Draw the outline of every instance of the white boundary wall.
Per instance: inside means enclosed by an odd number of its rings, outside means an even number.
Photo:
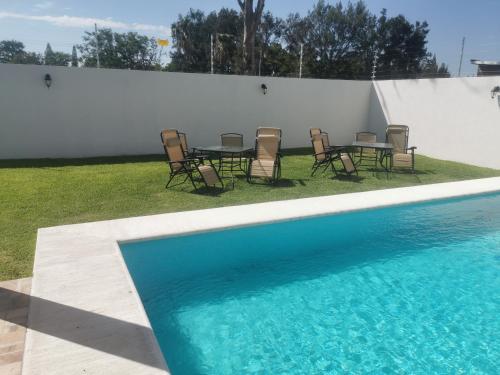
[[[410,144],[418,147],[417,152],[433,157],[500,169],[499,143],[500,137],[500,98],[491,99],[490,90],[500,83],[500,77],[378,81],[374,84],[366,81],[319,80],[176,73],[88,69],[0,64],[0,159],[79,157],[114,155],[157,154],[163,152],[159,138],[160,129],[176,128],[186,132],[191,146],[220,144],[219,134],[225,132],[238,132],[244,135],[246,144],[253,146],[256,127],[266,125],[283,128],[283,147],[310,147],[308,128],[319,127],[329,132],[332,144],[350,143],[356,131],[369,130],[376,132],[382,141],[387,123],[410,125]],[[43,79],[46,73],[52,74],[53,86],[48,90]],[[263,82],[269,87],[265,96],[260,87]]]
[[[35,66],[0,64],[0,159],[75,157],[114,155],[163,153],[159,134],[163,128],[177,128],[187,133],[190,146],[220,144],[219,134],[225,132],[238,132],[244,134],[245,143],[253,146],[256,127],[269,124],[283,129],[283,147],[297,147],[310,146],[308,131],[310,127],[320,127],[330,133],[335,143],[351,142],[355,132],[366,128],[371,82],[295,79],[136,71]],[[45,86],[44,75],[50,73],[53,81],[50,90]],[[268,93],[264,95],[261,89],[262,82],[268,86]]]
[[[410,146],[417,146],[418,153],[442,159],[457,161],[475,165],[500,169],[500,97],[491,98],[490,92],[494,86],[500,85],[500,77],[475,77],[469,78],[435,79],[376,81],[372,90],[368,128],[377,133],[379,139],[384,139],[384,131],[387,124],[405,124],[410,126]]]

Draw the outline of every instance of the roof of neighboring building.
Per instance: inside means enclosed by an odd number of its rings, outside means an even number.
[[[471,59],[471,63],[473,64],[480,65],[500,65],[500,61],[487,60]]]

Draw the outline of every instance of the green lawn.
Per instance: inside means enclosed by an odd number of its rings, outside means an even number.
[[[165,190],[167,167],[163,157],[155,156],[99,158],[91,159],[0,161],[0,281],[31,275],[37,228],[83,222],[169,212],[269,201],[397,187],[496,176],[500,176],[500,171],[433,159],[417,155],[417,173],[413,175],[408,173],[394,173],[388,177],[382,172],[376,172],[365,169],[360,171],[360,178],[349,178],[334,179],[330,173],[310,177],[311,156],[302,150],[295,150],[283,158],[282,180],[275,186],[248,184],[243,177],[237,179],[234,190],[228,190],[220,194],[206,194],[194,193],[189,183]]]

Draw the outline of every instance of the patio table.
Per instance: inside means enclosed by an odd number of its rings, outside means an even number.
[[[193,148],[194,150],[210,154],[216,154],[220,158],[224,155],[230,155],[230,158],[239,157],[253,150],[253,147],[247,146],[227,146],[217,145],[215,146],[198,146]],[[234,171],[236,170],[234,167],[234,163],[232,163],[229,171],[230,173],[233,186],[234,188]],[[237,169],[242,171],[246,173],[246,171],[239,166]],[[220,164],[219,169],[220,171]]]
[[[337,150],[341,150],[343,149],[352,151],[353,148],[367,148],[376,149],[377,155],[381,155],[377,159],[386,172],[391,171],[387,164],[387,158],[384,166],[383,161],[383,156],[388,152],[392,151],[393,147],[392,143],[374,142],[375,143],[367,142],[355,141],[351,144],[345,145],[333,145],[328,148],[333,151]],[[351,154],[351,158],[354,160]]]
[[[387,163],[387,157],[385,160],[385,166],[383,163],[383,156],[387,153],[392,151],[393,147],[392,143],[374,142],[368,142],[354,141],[350,146],[364,149],[362,148],[367,148],[374,149],[380,156],[376,159],[378,159],[381,166],[388,172],[389,170]]]

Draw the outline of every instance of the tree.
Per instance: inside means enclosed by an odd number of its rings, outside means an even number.
[[[421,68],[422,72],[420,77],[425,78],[449,78],[450,76],[448,71],[448,67],[443,63],[440,65],[438,65],[435,53],[433,56],[429,55],[427,59],[423,63]]]
[[[73,45],[72,49],[71,62],[71,66],[74,67],[78,67],[78,60],[77,49],[75,45]]]
[[[86,67],[97,67],[97,51],[99,51],[99,56],[100,66],[104,68],[130,69],[137,70],[156,70],[160,69],[160,61],[159,50],[156,39],[147,37],[134,32],[122,33],[115,33],[110,29],[100,29],[97,33],[97,39],[95,32],[85,32],[83,39],[83,44],[76,46],[81,54],[81,59]],[[99,49],[97,49],[96,39],[98,41]]]
[[[238,0],[238,1],[244,20],[243,49],[243,72],[246,74],[256,74],[255,53],[256,34],[260,24],[265,1],[263,0],[258,0],[254,10],[253,0]]]
[[[291,72],[292,75],[298,75],[299,71],[299,63],[301,46],[307,49],[310,46],[304,46],[307,34],[310,26],[307,19],[302,17],[297,13],[295,14],[290,14],[285,22],[283,37],[289,57]],[[302,73],[304,77],[311,76],[307,62],[309,55],[306,50],[305,56],[306,64],[303,64]]]
[[[291,76],[295,75],[298,62],[284,47],[284,34],[286,24],[284,20],[273,16],[270,12],[266,12],[262,17],[262,21],[257,34],[256,41],[256,50],[257,55],[256,59],[257,71],[259,75],[282,76]]]
[[[24,52],[23,54],[15,56],[10,62],[10,63],[17,64],[40,65],[44,64],[43,63],[43,58],[41,55],[34,52]]]
[[[191,9],[186,16],[180,15],[176,23],[172,25],[173,40],[172,61],[167,68],[172,71],[210,72],[210,35],[214,40],[214,73],[256,74],[280,76],[298,76],[300,52],[303,46],[303,58],[302,73],[303,77],[355,79],[370,79],[375,54],[378,56],[377,77],[386,78],[399,78],[420,76],[425,72],[437,71],[444,76],[448,75],[446,66],[433,67],[430,63],[431,56],[426,47],[429,27],[426,22],[410,23],[404,16],[388,17],[385,9],[377,16],[370,12],[363,1],[333,4],[319,0],[306,15],[292,14],[285,20],[275,17],[269,12],[263,13],[264,1],[258,1],[254,10],[254,1],[238,0],[241,11],[238,15],[234,10],[226,9],[206,15],[201,11]]]
[[[44,55],[44,59],[46,64],[48,65],[52,65],[49,63],[51,63],[54,57],[54,53],[50,44],[51,43],[47,43]]]
[[[310,75],[319,78],[357,78],[367,74],[367,52],[373,43],[375,21],[375,17],[369,12],[364,3],[360,1],[355,4],[350,3],[345,7],[339,2],[335,6],[320,0],[307,15],[305,20],[295,19],[302,27],[304,47],[304,62]]]
[[[70,55],[62,52],[53,51],[52,47],[51,47],[50,43],[47,43],[47,44],[44,55],[44,65],[67,66],[69,65],[70,61]]]
[[[171,55],[171,62],[167,68],[171,71],[178,71],[206,73],[210,71],[211,57],[211,44],[213,40],[214,60],[214,72],[232,74],[240,72],[241,60],[240,56],[243,24],[242,17],[234,10],[223,8],[217,13],[212,11],[207,17],[202,11],[191,9],[186,16],[179,15],[178,19],[171,27],[172,32],[173,48]]]
[[[157,70],[160,64],[159,48],[155,38],[151,38],[134,32],[129,32],[127,33],[114,33],[116,55],[119,62],[119,67],[134,70]]]
[[[386,78],[409,78],[416,74],[421,73],[423,65],[428,58],[429,54],[426,48],[427,40],[427,35],[429,31],[428,25],[425,21],[412,24],[402,15],[390,18],[386,17],[386,10],[383,9],[377,23],[377,47],[379,55],[377,71]]]
[[[362,1],[343,6],[341,2],[333,5],[321,0],[302,18],[298,15],[292,15],[288,17],[285,33],[285,39],[288,51],[297,57],[300,44],[304,43],[304,76],[323,78],[366,79],[370,77],[375,54],[378,54],[377,77],[390,78],[414,77],[422,72],[423,67],[429,56],[426,46],[429,29],[427,22],[417,22],[413,25],[403,16],[388,18],[384,9],[378,18],[370,12]]]
[[[25,48],[23,43],[15,40],[5,40],[0,42],[0,63],[8,63],[12,62],[15,58],[19,58],[19,56],[25,53],[24,48]]]
[[[25,47],[23,43],[15,40],[5,40],[0,42],[0,63],[28,64],[38,65],[42,64],[42,59],[40,55],[35,53],[25,51]]]

